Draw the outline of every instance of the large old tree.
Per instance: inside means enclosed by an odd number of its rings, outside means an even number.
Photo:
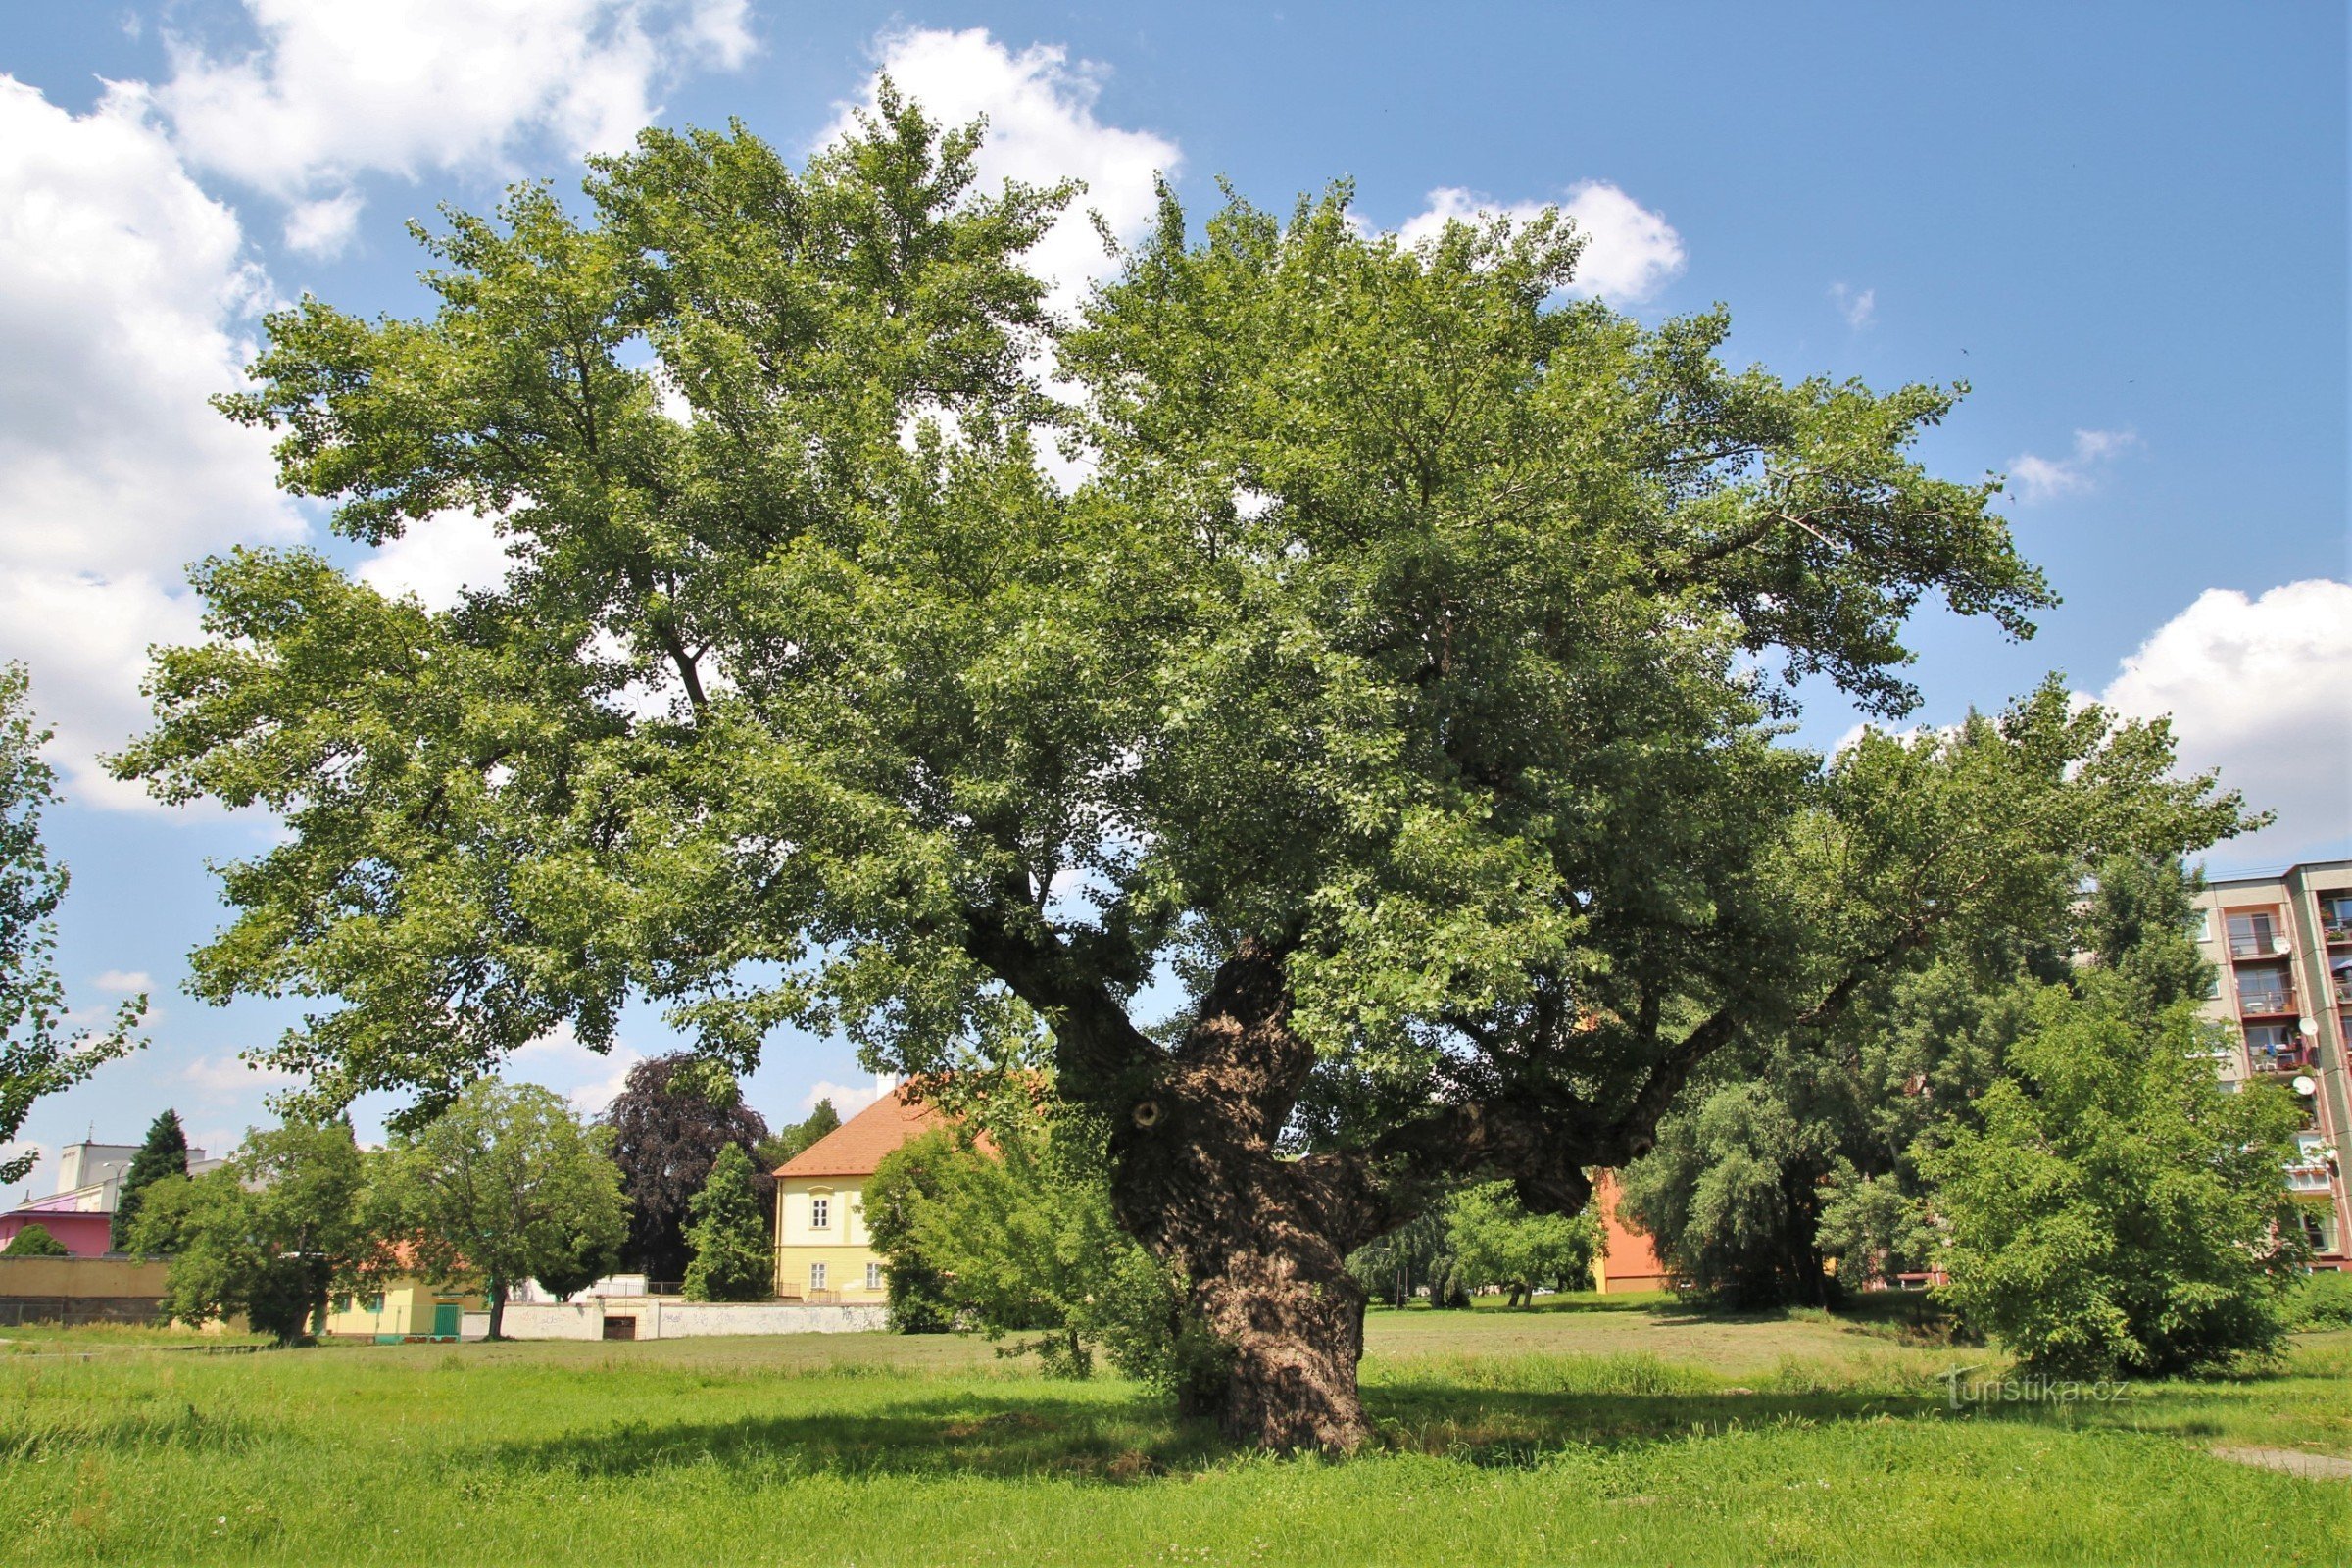
[[[973,187],[971,147],[889,97],[862,135],[794,170],[748,134],[656,133],[595,170],[581,218],[536,187],[433,235],[435,315],[367,322],[312,300],[278,316],[235,416],[279,430],[283,484],[334,502],[337,529],[371,544],[449,508],[497,517],[514,570],[447,613],[379,595],[307,552],[241,552],[199,567],[211,641],[159,658],[156,730],[118,761],[168,797],[267,805],[289,823],[287,843],[225,873],[238,920],[195,958],[202,989],[333,998],[273,1053],[325,1103],[389,1087],[428,1112],[515,1047],[564,1023],[601,1046],[632,992],[664,1000],[703,1053],[741,1071],[780,1024],[845,1031],[878,1065],[916,1073],[1049,1058],[1056,1096],[1106,1126],[1118,1220],[1180,1274],[1230,1362],[1217,1412],[1236,1437],[1282,1447],[1355,1445],[1362,1293],[1342,1260],[1464,1177],[1505,1178],[1538,1213],[1579,1209],[1591,1167],[1636,1156],[1693,1066],[1746,1029],[1831,1015],[1867,973],[1925,955],[1942,921],[2111,840],[2176,848],[2229,830],[2234,803],[2169,781],[2165,736],[2070,710],[2055,686],[1950,741],[1873,739],[1827,763],[1777,729],[1806,677],[1891,715],[1909,706],[1900,626],[1924,596],[2021,635],[2047,595],[1978,486],[1931,478],[1908,453],[1954,396],[1728,370],[1719,314],[1647,326],[1566,293],[1580,242],[1564,224],[1453,229],[1416,250],[1352,222],[1342,191],[1279,219],[1234,201],[1195,235],[1175,204],[1075,323],[1053,321],[1020,259],[1070,193]],[[1051,481],[1040,451],[1058,443],[1084,478]]]

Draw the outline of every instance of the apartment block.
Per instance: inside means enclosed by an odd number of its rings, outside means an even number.
[[[2217,1067],[2226,1087],[2235,1090],[2250,1081],[2276,1081],[2290,1086],[2305,1113],[2294,1158],[2282,1172],[2314,1253],[2315,1267],[2352,1268],[2352,1214],[2340,1152],[2352,1121],[2352,1091],[2346,1079],[2348,1025],[2352,1025],[2352,859],[2298,864],[2277,875],[2213,881],[2200,899],[2200,941],[2219,973],[2205,1008],[2209,1016],[2235,1026],[2235,1038],[2217,1051]]]

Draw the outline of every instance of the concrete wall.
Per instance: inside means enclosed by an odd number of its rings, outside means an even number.
[[[40,1322],[150,1322],[160,1317],[168,1264],[125,1257],[0,1257],[0,1323]]]
[[[510,1303],[505,1311],[504,1332],[514,1339],[599,1340],[605,1337],[606,1318],[634,1318],[637,1340],[696,1337],[873,1332],[887,1328],[887,1308],[877,1305],[808,1305],[796,1303],[692,1303],[672,1298],[635,1298],[558,1304]]]
[[[604,1304],[594,1300],[580,1303],[508,1303],[504,1309],[502,1332],[512,1338],[542,1340],[600,1340],[603,1335]],[[488,1329],[485,1313],[484,1333]]]
[[[881,1331],[887,1327],[887,1307],[867,1304],[701,1303],[661,1300],[655,1338],[735,1335],[826,1334]],[[646,1337],[646,1326],[640,1321],[639,1336]]]

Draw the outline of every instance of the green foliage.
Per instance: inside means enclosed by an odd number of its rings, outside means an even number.
[[[501,1331],[507,1288],[528,1279],[585,1283],[608,1271],[626,1234],[626,1206],[603,1130],[585,1126],[561,1098],[541,1087],[482,1078],[466,1088],[445,1112],[424,1126],[395,1134],[386,1153],[375,1197],[384,1230],[404,1243],[417,1267],[437,1285],[479,1287],[489,1296],[492,1335]]]
[[[2299,1261],[2299,1237],[2279,1175],[2301,1115],[2283,1090],[2261,1084],[2223,1094],[2205,1051],[2211,1032],[2184,1002],[2151,1017],[2138,1010],[2132,987],[2092,986],[2084,997],[2054,989],[2039,1002],[2033,1029],[2012,1048],[2009,1074],[1985,1093],[1979,1127],[1964,1128],[1922,1160],[1948,1242],[1939,1254],[1952,1280],[1945,1293],[1972,1325],[1994,1334],[2030,1366],[2068,1374],[2166,1374],[2208,1370],[2275,1350],[2285,1328],[2285,1295]]]
[[[759,1142],[756,1152],[760,1163],[766,1170],[775,1170],[840,1127],[841,1120],[830,1099],[819,1099],[809,1115],[801,1122],[784,1126]]]
[[[1025,1333],[1005,1353],[1038,1355],[1051,1375],[1083,1379],[1090,1375],[1098,1348],[1123,1372],[1184,1398],[1204,1378],[1216,1352],[1185,1306],[1178,1280],[1117,1228],[1097,1153],[1089,1153],[1084,1127],[1063,1122],[1054,1130],[1010,1127],[986,1149],[969,1135],[935,1130],[887,1155],[864,1189],[865,1216],[875,1248],[890,1259],[895,1327],[916,1332],[939,1324],[980,1332],[993,1340]],[[923,1291],[902,1290],[904,1275],[919,1280]]]
[[[153,1183],[171,1176],[185,1176],[188,1172],[188,1148],[183,1127],[174,1110],[167,1108],[154,1119],[122,1181],[110,1230],[111,1245],[114,1250],[127,1250],[144,1193]]]
[[[96,1067],[142,1045],[134,1033],[147,1008],[144,993],[121,1004],[110,1026],[102,1031],[69,1031],[65,994],[55,970],[55,912],[69,885],[68,869],[49,860],[39,833],[42,810],[57,800],[53,770],[40,755],[51,734],[31,712],[28,675],[21,663],[0,663],[0,1143],[14,1139],[35,1101],[84,1080]],[[0,1185],[20,1181],[37,1160],[37,1149],[0,1159]]]
[[[673,1053],[635,1063],[602,1118],[630,1207],[629,1233],[621,1254],[624,1266],[645,1272],[651,1280],[674,1285],[683,1279],[693,1254],[685,1237],[694,1198],[703,1189],[721,1150],[731,1145],[748,1150],[767,1140],[765,1121],[741,1102],[739,1087],[727,1072],[687,1053]],[[764,1172],[754,1179],[763,1209],[773,1188]]]
[[[2352,1328],[2352,1272],[2322,1269],[2314,1271],[2295,1283],[2286,1304],[2289,1327],[2302,1332]]]
[[[244,1314],[253,1330],[287,1345],[306,1341],[323,1319],[330,1295],[352,1292],[376,1277],[385,1264],[366,1204],[367,1166],[347,1122],[289,1122],[275,1129],[253,1132],[223,1166],[199,1177],[168,1176],[149,1187],[130,1240],[134,1251],[170,1256],[166,1299],[171,1316],[196,1324]]]
[[[1348,1267],[1370,1296],[1401,1308],[1426,1291],[1433,1307],[1467,1305],[1467,1299],[1455,1273],[1447,1204],[1438,1203],[1428,1206],[1412,1220],[1349,1254]]]
[[[737,1144],[722,1147],[704,1186],[691,1202],[693,1222],[686,1235],[693,1255],[683,1283],[683,1294],[690,1300],[742,1301],[768,1299],[773,1294],[774,1255],[751,1159]]]
[[[2184,997],[2201,996],[2210,971],[2187,934],[2197,884],[2176,856],[2160,852],[2174,806],[2160,793],[2101,788],[2094,844],[2045,862],[2038,878],[2019,878],[2011,897],[1948,927],[1926,969],[1889,973],[1860,988],[1850,1009],[1828,1026],[1761,1036],[1719,1056],[1689,1106],[1660,1125],[1657,1152],[1625,1172],[1629,1204],[1679,1277],[1739,1304],[1824,1303],[1874,1279],[1934,1262],[1918,1157],[1969,1125],[2049,984],[2075,985],[2091,976],[2146,1014]],[[2087,902],[2076,897],[2083,878],[2095,882]],[[2068,961],[2076,951],[2088,956],[2085,969]]]
[[[1513,1306],[1527,1304],[1538,1285],[1557,1290],[1579,1290],[1591,1287],[1591,1264],[1599,1245],[1599,1226],[1592,1215],[1530,1214],[1505,1182],[1475,1185],[1455,1195],[1448,1207],[1447,1231],[1456,1276],[1465,1288],[1504,1287]]]
[[[19,1257],[59,1257],[72,1255],[69,1250],[43,1224],[31,1223],[18,1231],[5,1249],[0,1249],[0,1255]]]
[[[891,1325],[896,1332],[913,1334],[940,1333],[956,1328],[956,1312],[949,1295],[947,1283],[925,1255],[916,1226],[917,1205],[930,1205],[944,1189],[944,1168],[959,1156],[956,1141],[942,1129],[906,1142],[884,1157],[862,1191],[862,1212],[873,1249],[889,1260],[885,1276]]]

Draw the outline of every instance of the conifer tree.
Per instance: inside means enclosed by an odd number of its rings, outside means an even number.
[[[159,1180],[188,1174],[188,1147],[183,1127],[174,1109],[167,1108],[154,1119],[122,1181],[111,1226],[110,1247],[119,1252],[126,1250],[146,1190]]]
[[[752,1162],[739,1145],[728,1144],[718,1153],[707,1182],[690,1205],[695,1219],[686,1236],[695,1257],[686,1272],[683,1291],[688,1299],[704,1301],[743,1301],[764,1299],[772,1294],[773,1260]]]

